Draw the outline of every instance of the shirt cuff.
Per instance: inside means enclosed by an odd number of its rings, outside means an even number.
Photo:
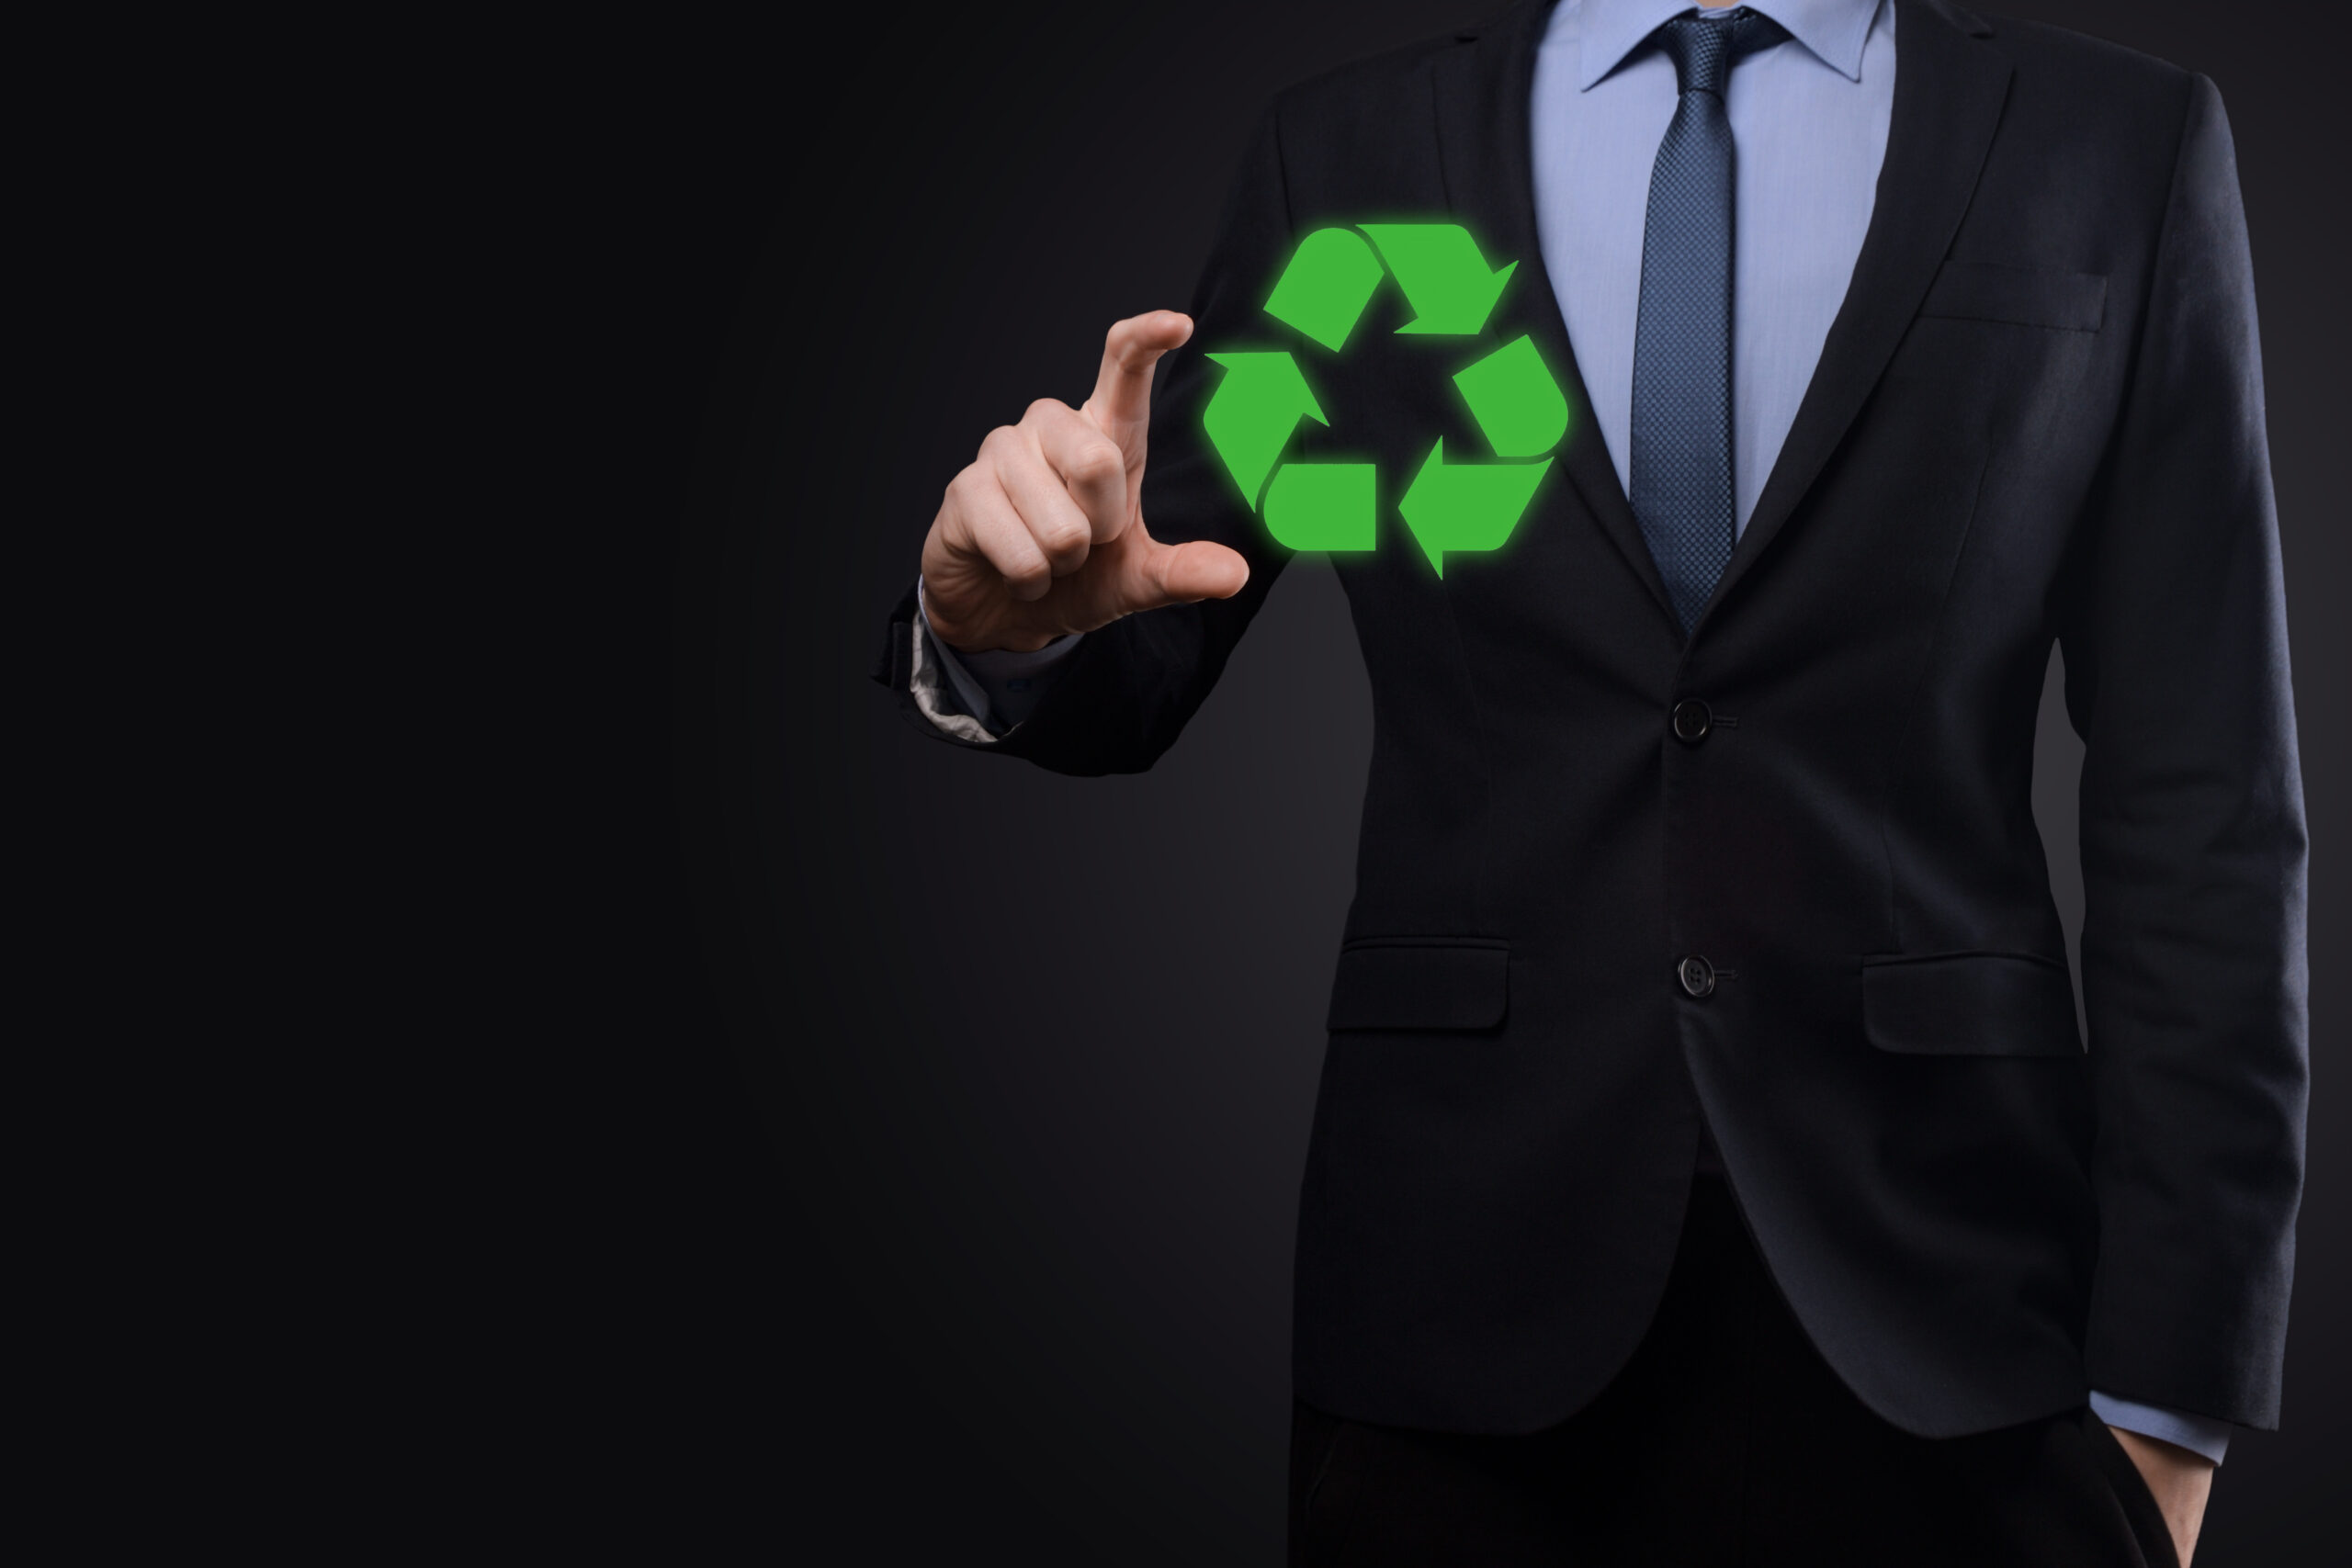
[[[1085,634],[1067,634],[1034,651],[999,650],[960,654],[947,647],[930,628],[920,575],[917,585],[920,634],[965,711],[996,736],[1025,720],[1042,700],[1063,663]]]
[[[2222,1463],[2233,1426],[2227,1421],[2119,1399],[2093,1391],[2087,1399],[2092,1412],[2109,1426],[2172,1443],[2199,1454],[2218,1465]]]

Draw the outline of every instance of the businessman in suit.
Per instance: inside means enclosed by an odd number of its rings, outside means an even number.
[[[1470,439],[1441,346],[1371,320],[1346,356],[1310,364],[1337,443],[1379,454],[1389,485],[1378,548],[1334,555],[1372,681],[1376,738],[1302,1198],[1296,1274],[1291,1548],[1296,1562],[2186,1562],[2232,1427],[2276,1426],[2306,1094],[2303,819],[2248,254],[2227,120],[2207,79],[2094,39],[1928,0],[1523,0],[1493,25],[1350,66],[1283,94],[1260,123],[1189,316],[1159,310],[1115,324],[1087,403],[1036,402],[951,482],[876,671],[926,734],[1077,775],[1148,768],[1205,697],[1285,558],[1199,433],[1220,372],[1204,350],[1266,340],[1268,288],[1306,233],[1369,218],[1442,214],[1520,266],[1493,312],[1489,343],[1526,334],[1568,391],[1571,434],[1506,548],[1430,563],[1403,535],[1392,492],[1436,434]],[[2053,639],[2081,737],[2085,1043],[2029,795],[2036,708]]]

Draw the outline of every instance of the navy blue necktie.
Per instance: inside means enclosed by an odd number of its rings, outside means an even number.
[[[1717,19],[1688,15],[1665,23],[1654,35],[1677,69],[1680,99],[1655,161],[1646,212],[1633,378],[1629,499],[1686,637],[1690,633],[1733,551],[1736,535],[1731,389],[1735,148],[1723,95],[1736,59],[1789,36],[1772,20],[1740,6]]]

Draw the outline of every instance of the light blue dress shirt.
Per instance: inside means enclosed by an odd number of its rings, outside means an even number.
[[[1736,144],[1733,401],[1736,527],[1743,531],[1793,421],[1848,288],[1871,218],[1891,121],[1897,50],[1892,0],[1745,0],[1787,29],[1790,39],[1740,60],[1727,83],[1726,108]],[[1629,486],[1632,373],[1651,167],[1679,96],[1673,62],[1647,40],[1663,21],[1699,9],[1688,0],[1558,0],[1536,58],[1531,105],[1532,167],[1539,243],[1599,429],[1623,486]],[[1001,728],[1026,717],[1079,637],[1065,637],[1036,652],[955,655],[931,637],[926,625],[919,633],[968,713]],[[2222,1460],[2231,1424],[2091,1393],[2091,1409],[2107,1423]]]
[[[1735,142],[1733,410],[1736,527],[1743,531],[1793,420],[1849,281],[1870,219],[1891,120],[1895,44],[1889,0],[1778,0],[1748,6],[1782,24],[1792,39],[1743,58],[1729,75],[1724,101]],[[1532,164],[1539,242],[1600,431],[1623,487],[1630,489],[1632,378],[1647,201],[1653,164],[1679,101],[1673,62],[1646,39],[1664,21],[1694,9],[1689,0],[1560,0],[1538,51],[1531,107]]]

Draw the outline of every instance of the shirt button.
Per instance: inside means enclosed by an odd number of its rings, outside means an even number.
[[[1677,976],[1684,991],[1692,998],[1705,998],[1715,988],[1716,973],[1706,956],[1692,953],[1680,959],[1677,965]]]
[[[1689,743],[1695,743],[1704,739],[1711,728],[1713,716],[1708,704],[1694,698],[1681,701],[1675,705],[1670,713],[1670,728],[1677,739]]]

